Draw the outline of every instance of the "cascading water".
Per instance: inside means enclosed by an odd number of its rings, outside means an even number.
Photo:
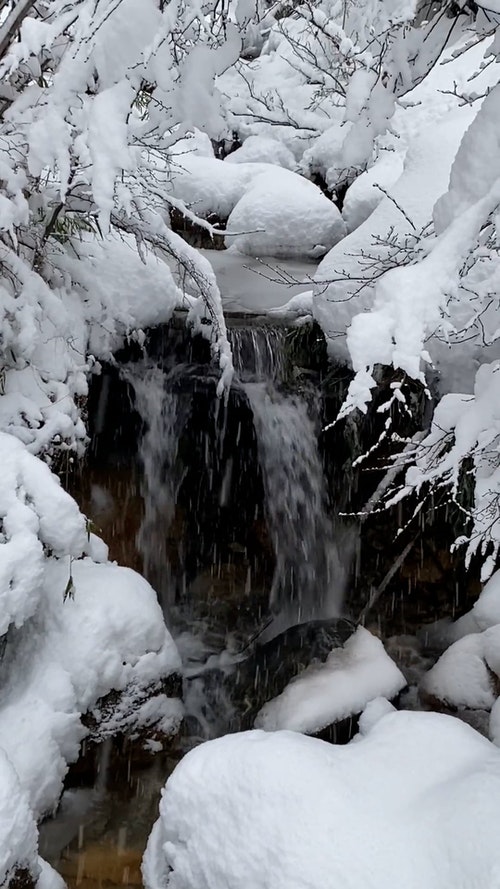
[[[253,412],[266,497],[266,511],[276,559],[276,565],[270,597],[270,606],[276,617],[274,628],[279,631],[292,624],[316,618],[339,616],[342,601],[344,575],[334,538],[332,519],[326,508],[324,474],[318,450],[316,428],[309,414],[307,403],[298,396],[283,393],[268,383],[248,382],[244,387]]]
[[[144,430],[139,450],[142,467],[142,493],[144,505],[144,515],[137,537],[136,544],[143,558],[144,572],[159,595],[164,610],[168,612],[173,602],[176,583],[172,570],[172,556],[168,549],[168,533],[175,516],[178,491],[183,477],[183,469],[178,460],[179,437],[186,419],[186,408],[172,385],[173,379],[180,369],[167,371],[146,361],[124,366],[121,371],[122,378],[127,381],[133,390],[135,406],[144,424]]]
[[[189,511],[202,509],[208,500],[214,525],[221,532],[209,555],[213,562],[228,560],[219,554],[226,544],[223,517],[229,503],[240,511],[241,490],[245,483],[242,466],[235,467],[234,450],[240,450],[240,424],[236,424],[235,442],[226,447],[228,421],[238,405],[246,404],[245,410],[253,415],[253,429],[264,492],[264,511],[275,560],[274,576],[268,587],[268,605],[275,633],[300,621],[337,616],[340,612],[345,575],[335,542],[333,520],[327,509],[323,468],[317,445],[318,397],[310,386],[300,395],[291,391],[286,385],[286,329],[278,327],[248,325],[229,328],[236,374],[233,397],[226,406],[207,388],[204,399],[209,398],[211,421],[204,429],[197,428],[192,392],[193,366],[178,364],[164,357],[159,364],[149,360],[127,365],[121,373],[132,388],[135,406],[145,427],[139,449],[143,478],[144,516],[137,540],[146,575],[161,595],[162,601],[172,620],[172,607],[189,585],[188,570],[193,561],[177,539],[175,549],[169,540],[169,529],[175,519],[180,488],[188,472],[194,473],[192,442],[187,458],[179,454],[179,442],[189,421],[196,430],[195,448],[201,464],[199,489]],[[199,535],[198,548],[202,551],[208,531],[204,528]],[[173,554],[178,565],[171,565]],[[194,546],[191,539],[185,546]]]

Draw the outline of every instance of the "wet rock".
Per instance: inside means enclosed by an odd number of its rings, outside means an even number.
[[[294,626],[262,645],[257,645],[249,657],[237,665],[234,675],[227,680],[230,684],[230,695],[237,713],[233,730],[237,727],[244,729],[252,727],[255,717],[265,703],[280,694],[292,679],[313,662],[324,662],[331,651],[342,646],[352,634],[355,628],[352,622],[343,618],[320,621],[314,621]]]

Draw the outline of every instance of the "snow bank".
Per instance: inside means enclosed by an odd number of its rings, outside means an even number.
[[[406,680],[396,665],[387,654],[381,641],[364,628],[359,627],[342,648],[333,650],[324,663],[312,664],[292,681],[279,696],[269,702],[262,708],[255,721],[255,727],[270,731],[285,729],[312,734],[330,725],[363,711],[369,701],[377,697],[394,698],[406,684]]]
[[[227,224],[228,231],[242,233],[232,236],[226,235],[226,245],[232,245],[240,252],[254,256],[295,257],[313,258],[322,255],[345,235],[345,227],[340,213],[334,204],[323,195],[319,188],[309,181],[289,171],[274,168],[255,177],[230,215]]]
[[[202,745],[185,757],[168,781],[160,804],[160,817],[152,830],[143,862],[143,873],[146,889],[219,889],[246,886],[279,889],[322,889],[336,885],[349,889],[401,889],[448,889],[454,885],[480,888],[497,886],[500,870],[499,830],[500,750],[455,718],[432,713],[392,712],[367,722],[365,733],[343,748],[290,732],[265,733],[258,731],[229,736]]]

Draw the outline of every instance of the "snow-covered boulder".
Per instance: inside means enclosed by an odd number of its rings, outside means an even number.
[[[486,661],[483,634],[470,634],[457,641],[447,649],[428,673],[424,676],[420,685],[420,693],[423,699],[457,709],[483,709],[490,710],[494,703],[498,694],[494,677]]]
[[[472,609],[452,624],[448,623],[439,628],[441,639],[449,645],[436,663],[423,678],[420,685],[420,693],[423,700],[435,705],[458,709],[491,710],[500,693],[500,572],[496,571],[486,584]],[[492,725],[497,723],[492,715]]]
[[[309,181],[289,171],[274,168],[255,177],[230,215],[227,224],[228,232],[235,231],[235,235],[226,235],[226,245],[232,246],[240,252],[251,256],[298,257],[313,258],[324,254],[345,235],[345,227],[340,213],[335,205],[325,197],[319,188]]]
[[[164,680],[180,672],[180,660],[176,647],[166,627],[154,591],[142,577],[129,569],[109,563],[98,564],[87,558],[75,561],[50,559],[46,562],[42,587],[42,605],[30,622],[28,630],[18,644],[6,649],[4,668],[8,678],[0,708],[0,745],[11,760],[37,817],[51,810],[58,800],[69,762],[77,760],[81,741],[89,732],[82,722],[83,714],[91,713],[94,736],[106,737],[120,731],[132,733],[149,726],[167,736],[176,732],[182,717],[182,707],[177,697],[168,697],[164,691]],[[113,690],[116,694],[112,705],[103,714],[98,702]],[[72,593],[62,601],[71,571]]]
[[[0,748],[0,885],[8,887],[10,883],[24,877],[23,883],[27,887],[35,885],[40,871],[37,850],[37,828],[29,807],[27,795],[21,789],[16,772],[4,753]]]
[[[309,176],[320,175],[332,192],[334,191],[341,178],[345,176],[347,163],[343,151],[344,142],[352,127],[351,122],[344,122],[343,109],[336,111],[337,121],[317,137],[313,143],[304,153],[300,162],[300,168],[305,175]]]
[[[175,163],[169,174],[171,181],[171,192],[174,197],[184,202],[193,213],[204,218],[214,214],[222,220],[227,219],[234,207],[241,198],[252,181],[256,176],[269,170],[270,165],[250,163],[230,163],[211,157],[205,157],[189,153],[175,158]]]
[[[231,161],[232,154],[225,161],[193,154],[180,155],[171,174],[171,186],[174,197],[183,201],[192,212],[202,217],[214,214],[222,220],[227,220],[226,244],[245,254],[256,256],[297,257],[312,258],[325,254],[345,233],[345,227],[340,213],[334,204],[326,198],[318,187],[290,169],[268,163],[238,162]]]
[[[143,872],[146,889],[221,889],[240,889],[243,885],[258,889],[324,889],[330,887],[385,889],[449,889],[454,886],[483,889],[497,885],[500,872],[500,807],[500,750],[469,727],[449,716],[434,713],[386,712],[380,707],[363,726],[364,733],[346,746],[331,745],[296,733],[255,731],[208,742],[187,755],[167,782],[160,805],[160,817],[152,830],[143,862]]]
[[[227,156],[226,163],[262,163],[273,164],[289,170],[295,170],[297,165],[294,156],[284,143],[269,137],[258,135],[250,135],[243,143],[241,147]]]
[[[394,662],[387,654],[381,641],[361,626],[345,643],[344,647],[332,650],[324,663],[314,663],[292,680],[279,696],[265,704],[255,720],[255,727],[270,731],[284,729],[313,734],[362,712],[370,700],[379,697],[394,698],[406,684],[405,678]]]
[[[74,501],[62,488],[59,482],[46,465],[29,453],[19,440],[0,431],[0,457],[2,469],[0,476],[0,637],[12,626],[19,628],[34,614],[40,603],[45,559],[44,550],[59,556],[79,556],[82,552],[86,541],[85,520]]]

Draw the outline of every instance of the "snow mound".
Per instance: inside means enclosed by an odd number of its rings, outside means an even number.
[[[471,610],[453,623],[442,622],[441,639],[449,645],[437,662],[423,678],[420,688],[424,695],[430,695],[446,705],[460,709],[490,710],[496,702],[500,688],[500,575],[497,570],[485,585],[478,599]],[[493,731],[498,733],[498,727],[492,714],[491,726],[497,726]],[[490,737],[496,737],[492,730],[490,726]]]
[[[334,204],[323,195],[319,188],[309,181],[289,171],[275,168],[256,176],[230,215],[227,224],[228,230],[239,234],[226,235],[225,241],[240,252],[253,256],[300,257],[314,258],[325,253],[345,235],[345,227],[340,213]]]
[[[289,170],[295,170],[297,165],[295,158],[291,151],[281,142],[265,136],[252,135],[245,139],[241,147],[227,156],[226,163],[260,163],[273,164]]]
[[[484,630],[494,626],[500,624],[500,571],[496,571],[491,577],[484,587],[478,599],[473,606],[471,613],[480,629]]]
[[[37,828],[32,814],[29,808],[27,796],[20,787],[18,778],[14,769],[4,752],[0,749],[0,885],[4,886],[14,875],[17,869],[25,869],[36,879],[39,871],[37,851]]]
[[[269,170],[271,165],[248,163],[230,163],[212,157],[200,156],[188,153],[175,158],[175,163],[170,173],[171,179],[171,194],[177,199],[183,201],[190,210],[203,218],[214,214],[221,219],[227,218],[254,178],[258,175]]]
[[[448,648],[422,680],[420,687],[423,693],[437,699],[446,705],[461,709],[483,709],[490,710],[496,700],[496,694],[490,671],[485,659],[483,634],[470,634],[457,641]]]
[[[343,111],[337,112],[338,121],[323,132],[304,153],[300,162],[300,167],[304,174],[309,176],[320,175],[325,181],[330,190],[334,191],[340,180],[346,172],[347,165],[343,150],[345,140],[351,129],[352,124],[343,120],[344,116]]]
[[[366,733],[343,748],[294,733],[255,731],[207,742],[187,755],[167,782],[160,805],[160,817],[152,830],[143,862],[145,889],[214,889],[250,886],[254,889],[323,889],[329,887],[384,889],[448,889],[452,886],[496,887],[500,873],[499,831],[500,750],[469,727],[454,718],[434,713],[394,712],[379,717]]]
[[[359,175],[350,186],[345,194],[342,211],[343,216],[348,232],[352,232],[366,221],[384,197],[384,191],[388,190],[399,178],[403,171],[403,164],[404,158],[402,153],[389,152],[382,152],[373,165],[367,170]]]
[[[295,172],[269,163],[231,162],[231,154],[225,161],[188,153],[179,157],[171,174],[171,189],[174,197],[185,204],[189,210],[204,218],[214,214],[222,220],[227,219],[226,245],[233,245],[239,252],[253,256],[302,257],[313,258],[327,252],[346,232],[340,213],[333,203],[326,198],[318,187]]]
[[[131,731],[154,721],[166,733],[176,732],[182,717],[181,703],[162,694],[161,680],[180,670],[180,660],[174,643],[166,627],[154,591],[143,578],[131,570],[109,563],[97,564],[87,558],[77,561],[49,559],[45,566],[41,590],[42,604],[31,621],[30,632],[16,645],[6,649],[3,667],[8,678],[0,709],[0,744],[13,764],[37,818],[50,811],[59,799],[68,763],[77,760],[81,741],[87,733],[81,721],[82,714],[93,709],[100,698],[112,690],[124,693],[122,721],[113,707],[114,718],[104,727],[104,735],[124,728]],[[71,573],[74,598],[62,599]],[[151,693],[146,702],[145,692]]]
[[[381,641],[364,628],[359,627],[342,648],[334,649],[323,663],[313,664],[293,679],[278,697],[265,704],[255,720],[255,727],[270,731],[285,729],[312,734],[353,715],[359,714],[372,699],[379,697],[394,698],[406,684],[406,680],[396,665],[387,654]]]
[[[40,602],[44,563],[44,549],[59,555],[65,554],[80,555],[85,543],[85,520],[74,501],[62,488],[47,466],[30,454],[20,442],[10,435],[0,432],[0,454],[2,469],[0,480],[0,635],[5,634],[11,624],[18,628],[34,614]]]

